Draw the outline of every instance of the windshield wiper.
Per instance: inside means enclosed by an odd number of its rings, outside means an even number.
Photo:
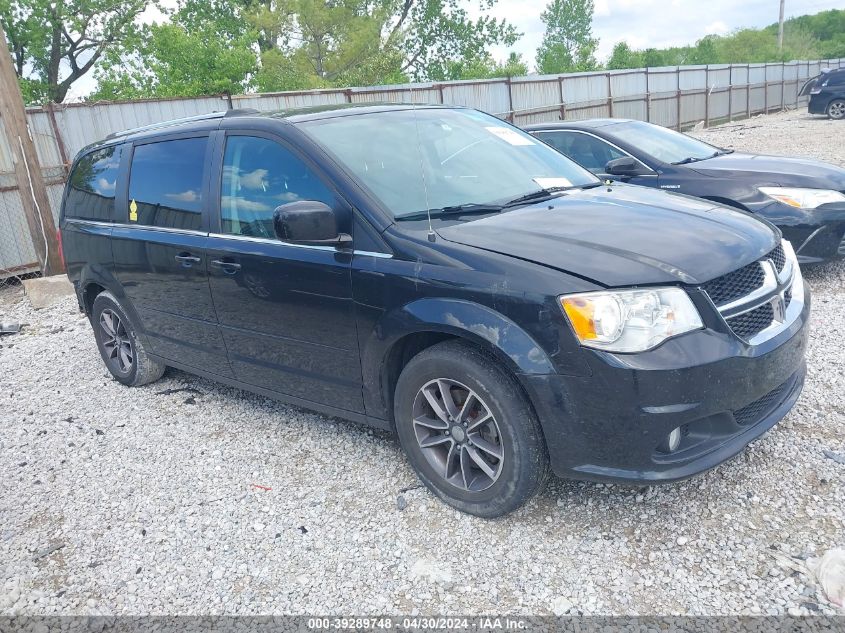
[[[461,215],[491,213],[496,213],[501,211],[506,207],[498,204],[470,203],[455,205],[432,209],[425,211],[397,217],[398,220],[415,220],[426,219],[429,217],[440,217],[450,215]]]
[[[696,157],[688,157],[678,161],[671,163],[674,165],[682,165],[700,161],[705,160],[704,158]]]
[[[557,186],[555,187],[550,187],[531,192],[513,199],[505,203],[503,207],[507,208],[543,199],[548,199],[555,193],[569,189],[573,187]]]

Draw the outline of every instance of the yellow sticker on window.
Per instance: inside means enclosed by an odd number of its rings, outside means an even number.
[[[129,206],[129,212],[130,210],[129,217],[130,221],[138,221],[137,206],[136,202],[133,198]]]

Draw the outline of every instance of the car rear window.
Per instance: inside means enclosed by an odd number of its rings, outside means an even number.
[[[129,222],[142,225],[189,230],[198,230],[202,227],[203,190],[203,175],[208,137],[202,137],[156,142],[135,146],[130,174],[129,197]]]
[[[114,146],[94,151],[82,157],[75,165],[69,179],[68,191],[65,203],[65,216],[78,219],[110,222],[114,220],[115,198],[116,183],[120,164],[121,146]]]

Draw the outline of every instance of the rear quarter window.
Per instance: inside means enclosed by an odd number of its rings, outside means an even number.
[[[110,222],[114,220],[115,208],[115,193],[121,154],[121,146],[113,146],[91,152],[77,161],[69,178],[68,191],[65,204],[65,217],[86,220]]]
[[[198,231],[202,225],[203,195],[203,179],[206,149],[208,141],[207,136],[156,142],[135,146],[130,174],[129,195],[129,223],[158,227]]]

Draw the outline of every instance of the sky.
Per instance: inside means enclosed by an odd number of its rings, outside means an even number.
[[[594,0],[593,35],[600,40],[596,58],[606,62],[615,43],[624,40],[633,48],[662,48],[670,46],[692,44],[708,34],[724,35],[739,28],[764,26],[778,21],[779,0]],[[522,53],[524,59],[533,65],[537,49],[543,37],[543,25],[539,17],[549,0],[499,0],[498,5],[486,13],[499,18],[505,18],[524,34],[517,44],[509,49],[500,47],[493,50],[494,56],[500,60],[506,58],[508,49]],[[845,8],[845,0],[785,0],[785,17],[819,12],[824,10]]]
[[[662,47],[691,44],[708,34],[726,34],[739,28],[765,26],[778,20],[779,0],[594,0],[595,6],[592,34],[600,40],[596,57],[601,61],[606,61],[615,43],[624,40],[633,48]],[[484,13],[506,19],[524,35],[514,47],[496,47],[491,51],[497,60],[503,61],[511,50],[519,52],[532,68],[544,31],[540,16],[549,0],[498,0],[496,7]],[[845,0],[786,0],[786,17],[843,8]],[[78,99],[94,90],[96,83],[91,72],[74,84],[69,97]],[[142,17],[147,21],[161,21],[161,12],[149,9]],[[163,6],[174,7],[177,0],[163,0]],[[477,10],[470,15],[478,16]]]

